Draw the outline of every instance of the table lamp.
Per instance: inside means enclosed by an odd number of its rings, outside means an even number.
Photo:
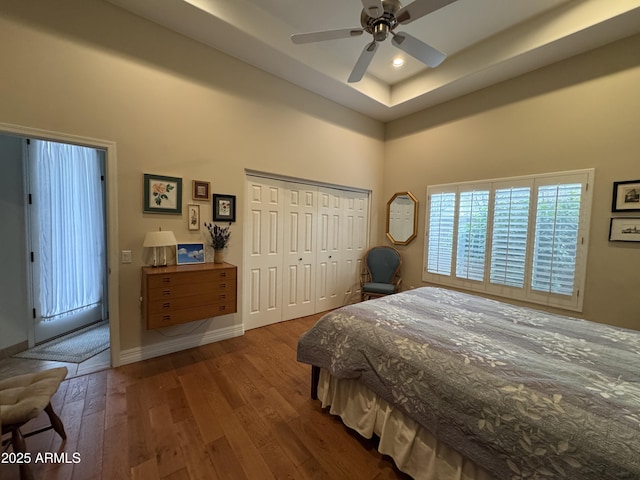
[[[166,256],[166,246],[175,246],[177,242],[173,232],[169,231],[164,231],[160,230],[146,233],[143,244],[143,247],[154,248],[153,267],[165,266],[167,265]],[[158,266],[157,251],[158,247],[163,247],[163,263]]]

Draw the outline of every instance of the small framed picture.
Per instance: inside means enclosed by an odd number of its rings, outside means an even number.
[[[182,214],[182,179],[180,178],[149,174],[144,174],[144,188],[143,213],[157,213]]]
[[[640,180],[630,181],[614,182],[613,188],[612,212],[626,211],[640,211]]]
[[[192,185],[192,194],[193,200],[201,200],[208,201],[210,197],[210,182],[203,181],[193,180]]]
[[[181,265],[188,264],[194,264],[205,263],[205,251],[203,243],[177,243],[177,264]]]
[[[200,229],[200,206],[195,204],[189,204],[187,208],[188,216],[188,230],[195,231]]]
[[[236,197],[232,195],[213,194],[213,221],[230,222],[235,222],[236,216]]]
[[[640,242],[640,217],[623,217],[619,218],[611,218],[609,238],[610,241]]]

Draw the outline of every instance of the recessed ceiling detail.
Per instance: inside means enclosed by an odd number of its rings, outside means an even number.
[[[400,50],[389,41],[376,42],[377,48],[360,81],[349,84],[348,79],[367,45],[371,43],[372,34],[353,24],[368,10],[373,16],[391,0],[300,0],[283,2],[278,0],[167,0],[108,0],[116,5],[201,42],[284,79],[378,120],[389,121],[617,40],[640,32],[640,0],[508,0],[420,0],[419,5],[432,5],[440,1],[444,6],[400,27],[403,32],[447,55],[446,60],[435,69],[407,54],[403,68],[394,68],[392,62]],[[294,44],[289,37],[294,34],[345,29],[364,30],[355,38],[341,38],[300,45]]]

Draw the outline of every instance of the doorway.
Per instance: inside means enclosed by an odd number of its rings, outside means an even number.
[[[11,248],[0,249],[0,255],[5,273],[4,280],[0,282],[0,297],[3,307],[0,311],[0,328],[2,332],[0,339],[0,351],[7,353],[21,351],[17,348],[29,348],[34,346],[33,322],[31,320],[30,294],[27,290],[28,280],[26,225],[24,190],[23,154],[21,141],[26,138],[42,139],[77,145],[89,146],[104,152],[105,175],[104,188],[106,192],[106,209],[105,226],[106,230],[108,266],[107,276],[109,349],[107,364],[101,368],[116,367],[121,364],[118,284],[120,271],[118,250],[118,191],[117,144],[113,141],[0,122],[0,157],[3,167],[3,175],[0,179],[0,183],[3,187],[0,202],[4,206],[0,211],[0,218],[7,231],[12,233],[9,239]],[[13,145],[17,142],[17,147],[8,147],[2,144],[7,140]],[[11,160],[13,151],[17,151],[15,160]]]
[[[39,344],[107,319],[107,300],[104,168],[105,152],[94,148],[50,141],[26,139],[24,148],[27,196],[27,226],[30,261],[31,297],[34,343]]]

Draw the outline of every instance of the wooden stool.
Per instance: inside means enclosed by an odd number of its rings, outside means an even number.
[[[26,447],[24,439],[30,436],[52,429],[58,433],[62,439],[67,439],[63,424],[52,408],[50,401],[68,372],[66,367],[60,367],[39,372],[21,375],[0,381],[0,408],[1,430],[2,436],[11,432],[11,438],[2,441],[3,452],[11,445],[15,453],[26,453]],[[24,424],[38,416],[43,410],[50,419],[50,426],[25,434],[21,433],[20,429]],[[27,463],[20,463],[20,477],[24,480],[30,480],[34,477]]]

